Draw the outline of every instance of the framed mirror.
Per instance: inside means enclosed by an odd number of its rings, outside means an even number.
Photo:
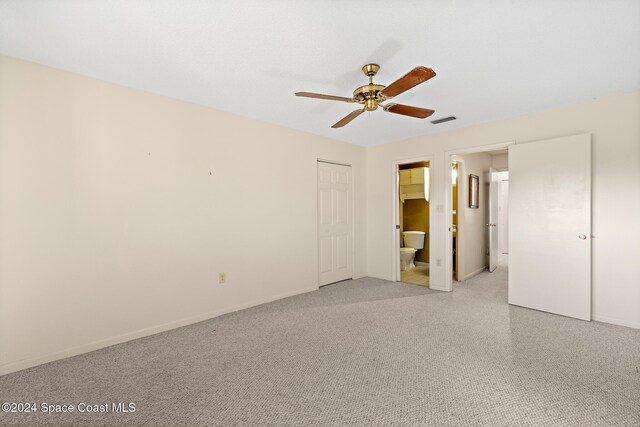
[[[479,209],[479,176],[471,174],[469,176],[469,208],[475,209]]]

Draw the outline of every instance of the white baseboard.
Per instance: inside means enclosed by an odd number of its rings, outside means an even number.
[[[101,340],[36,357],[18,361],[3,365],[0,365],[0,376],[46,363],[86,353],[110,346],[118,344],[196,323],[211,319],[222,315],[292,296],[318,290],[318,286],[301,289],[247,302],[223,309],[190,317],[156,326],[135,331]]]
[[[428,263],[418,261],[414,261],[414,263],[416,266],[420,266],[429,267],[430,264]]]
[[[372,275],[366,275],[362,277],[367,277],[377,279],[389,281],[393,282],[394,281],[391,277],[387,277]]]
[[[487,270],[487,268],[486,266],[476,270],[469,274],[464,277],[462,281],[464,282],[464,281],[468,280],[477,275],[481,273],[486,270]]]
[[[612,318],[604,316],[597,315],[593,315],[592,318],[595,321],[612,324],[622,326],[624,326],[636,329],[640,329],[640,323],[636,322],[619,319]]]

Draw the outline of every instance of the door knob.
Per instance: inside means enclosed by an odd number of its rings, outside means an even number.
[[[588,237],[584,234],[580,234],[579,236],[578,234],[579,239],[584,240]]]

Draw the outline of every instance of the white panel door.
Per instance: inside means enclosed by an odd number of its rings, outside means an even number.
[[[591,142],[588,134],[509,146],[509,303],[521,306],[591,321]]]
[[[320,286],[352,278],[352,229],[351,216],[352,182],[351,167],[318,161],[318,227],[319,281]]]
[[[498,191],[499,183],[492,178],[489,183],[489,216],[488,214],[489,221],[486,225],[488,229],[489,241],[489,271],[492,272],[497,268],[499,255],[498,246],[498,207]]]

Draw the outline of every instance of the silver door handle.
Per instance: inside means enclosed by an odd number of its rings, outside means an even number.
[[[489,223],[484,225],[491,227],[496,227],[496,224],[493,224]]]
[[[577,236],[579,237],[578,238],[582,240],[586,240],[587,236],[585,234],[581,234]]]

